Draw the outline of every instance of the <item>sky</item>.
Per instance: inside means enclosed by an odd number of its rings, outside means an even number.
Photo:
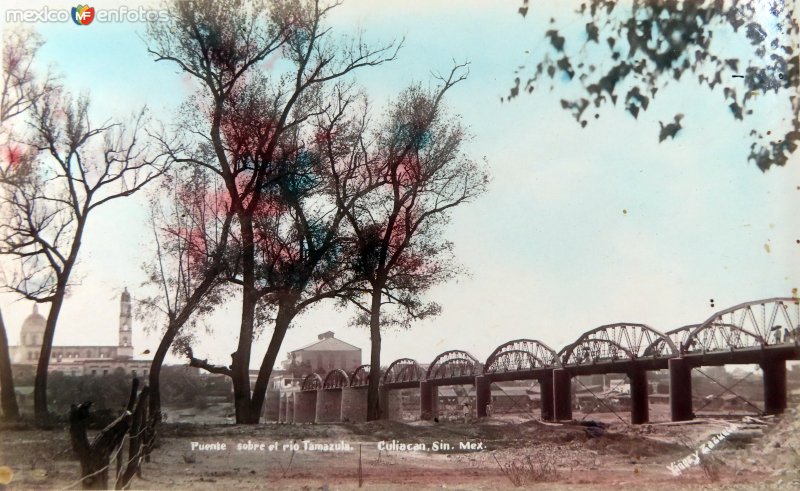
[[[470,204],[456,209],[445,236],[455,244],[455,256],[470,274],[431,289],[427,297],[442,304],[442,315],[404,330],[388,330],[383,334],[383,364],[408,356],[426,364],[444,350],[463,349],[483,360],[505,340],[535,338],[558,350],[595,326],[617,322],[640,322],[664,331],[705,320],[718,310],[749,300],[791,295],[800,285],[800,232],[795,210],[800,209],[800,172],[797,154],[786,167],[763,172],[747,160],[749,127],[734,120],[719,93],[711,93],[688,81],[660,92],[650,108],[636,120],[620,108],[607,107],[584,129],[558,103],[570,89],[565,83],[502,103],[513,82],[514,71],[546,48],[545,31],[554,25],[576,43],[583,28],[574,22],[550,24],[550,17],[567,18],[574,7],[570,2],[535,0],[526,18],[517,13],[518,2],[385,0],[345,0],[331,18],[331,27],[344,34],[361,29],[374,42],[406,39],[396,61],[358,74],[356,80],[379,105],[413,82],[432,83],[432,73],[448,71],[454,62],[470,61],[470,77],[447,94],[448,106],[470,129],[469,155],[487,161],[492,180],[488,192]],[[168,123],[187,93],[186,81],[169,65],[154,62],[147,54],[144,23],[115,23],[78,26],[70,22],[35,24],[46,41],[40,61],[60,74],[70,91],[89,94],[96,119],[125,118],[146,104],[155,118]],[[88,225],[78,271],[80,283],[72,289],[61,314],[54,344],[116,344],[120,294],[126,286],[135,299],[142,289],[141,265],[153,257],[142,196],[99,209]],[[365,362],[369,358],[367,329],[348,326],[352,314],[322,303],[296,320],[284,341],[282,353],[312,342],[318,333],[333,330],[339,338],[362,348]],[[194,355],[227,365],[237,342],[238,310],[235,298],[208,321],[212,335],[202,336]],[[0,304],[11,344],[19,342],[19,328],[33,306],[10,294],[0,294]],[[779,128],[785,112],[776,100],[762,96],[764,128]],[[684,113],[683,128],[674,138],[658,143],[658,124],[678,113]],[[141,322],[133,324],[136,353],[157,347],[158,333],[144,333]],[[268,343],[269,331],[253,345],[253,367],[258,365]],[[67,2],[26,1],[26,8],[71,8]],[[98,9],[117,7],[116,1],[91,4]],[[147,3],[125,2],[131,8]]]

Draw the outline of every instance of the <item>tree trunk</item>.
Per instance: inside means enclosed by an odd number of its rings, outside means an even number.
[[[252,412],[260,418],[261,413],[272,370],[278,355],[286,333],[296,313],[294,309],[294,305],[287,307],[283,305],[279,305],[278,313],[275,322],[274,332],[267,350],[262,361],[257,379],[253,390],[252,401]]]
[[[42,342],[34,383],[34,408],[35,424],[40,427],[49,425],[49,414],[47,404],[47,380],[49,363],[52,351],[52,346],[58,318],[63,302],[66,286],[62,284],[58,286],[49,310]]]
[[[141,464],[145,450],[145,442],[143,437],[146,433],[146,427],[148,419],[147,410],[149,394],[149,389],[146,385],[139,394],[135,402],[135,406],[130,403],[127,411],[132,412],[131,425],[129,431],[130,438],[126,467],[121,473],[118,471],[118,479],[114,486],[116,490],[127,489],[135,474],[141,477]]]
[[[82,236],[86,223],[86,214],[88,210],[84,209],[83,214],[78,218],[73,240],[68,257],[64,262],[62,270],[57,279],[56,289],[49,310],[34,382],[34,410],[35,424],[40,427],[49,425],[49,415],[47,405],[47,380],[49,363],[56,326],[72,271],[77,259],[81,246]]]
[[[160,414],[161,403],[160,394],[160,373],[163,363],[171,345],[180,330],[180,326],[176,326],[174,323],[170,323],[165,332],[156,351],[152,360],[148,377],[148,383],[150,388],[149,401],[149,411],[151,418]]]
[[[232,379],[234,390],[235,416],[237,424],[257,424],[258,417],[253,421],[251,402],[251,392],[249,370],[250,353],[252,344],[255,304],[255,299],[251,298],[252,295],[245,293],[243,300],[243,312],[242,316],[239,343],[236,351],[232,356]]]
[[[0,405],[2,408],[3,418],[7,420],[19,419],[19,411],[15,394],[12,370],[7,338],[5,327],[1,311],[0,314]]]
[[[155,442],[157,427],[162,420],[160,392],[160,373],[166,356],[173,341],[180,329],[180,326],[176,326],[173,321],[167,328],[154,355],[148,376],[149,392],[147,417],[145,423],[143,443],[144,449],[144,458],[148,463],[150,458],[150,453]]]
[[[219,264],[221,260],[219,255],[210,271],[192,294],[181,311],[172,316],[162,337],[151,364],[148,380],[150,389],[148,414],[157,421],[161,420],[160,407],[160,372],[167,354],[174,341],[181,329],[197,308],[202,298],[211,288],[215,282],[215,278],[219,270]],[[230,221],[226,221],[225,227],[226,231]]]
[[[87,431],[91,401],[77,406],[73,405],[70,414],[70,431],[72,448],[78,456],[81,464],[82,489],[108,489],[108,472],[111,454],[117,450],[129,428],[132,415],[127,409],[120,417],[103,430],[90,444],[88,440]]]
[[[258,424],[259,414],[253,415],[252,410],[249,368],[256,308],[258,297],[255,284],[255,255],[253,227],[252,220],[245,210],[239,216],[242,238],[242,280],[243,284],[242,301],[242,311],[238,346],[232,361],[232,375],[234,391],[235,414],[236,424]]]
[[[370,367],[367,402],[367,421],[374,421],[380,419],[381,411],[379,403],[380,363],[381,342],[380,323],[380,314],[382,295],[382,288],[375,286],[372,293],[372,297],[370,319],[370,330],[371,344]]]

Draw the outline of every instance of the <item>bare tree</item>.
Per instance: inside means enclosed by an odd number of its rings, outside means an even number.
[[[4,32],[2,51],[3,55],[2,92],[0,96],[0,122],[3,126],[3,132],[7,135],[9,130],[6,126],[9,121],[24,114],[38,101],[58,87],[56,79],[51,74],[37,75],[34,65],[39,50],[43,43],[40,36],[33,31],[22,29],[11,29]]]
[[[233,214],[224,199],[224,192],[203,167],[176,167],[162,178],[161,184],[152,195],[150,223],[153,230],[154,258],[143,264],[151,294],[139,300],[139,316],[153,329],[163,328],[163,333],[158,347],[153,357],[149,374],[149,411],[152,427],[159,421],[161,404],[160,379],[161,369],[166,356],[176,339],[183,334],[187,323],[191,326],[204,315],[213,311],[214,307],[222,302],[222,285],[226,276],[222,274],[228,266],[226,255]]]
[[[196,80],[201,88],[191,102],[204,119],[188,126],[185,136],[193,136],[195,146],[174,151],[176,160],[209,169],[223,181],[229,202],[236,218],[236,234],[239,238],[236,274],[231,279],[241,290],[241,319],[237,346],[230,367],[205,366],[208,370],[228,373],[233,379],[237,423],[258,423],[261,400],[253,398],[249,378],[252,345],[256,332],[257,312],[265,297],[264,287],[259,276],[258,242],[256,216],[266,206],[264,201],[283,175],[282,164],[293,155],[292,143],[314,117],[324,113],[323,88],[360,68],[379,65],[394,58],[398,46],[394,44],[372,48],[359,38],[348,41],[334,40],[323,23],[327,15],[337,4],[323,5],[321,1],[293,0],[270,1],[242,0],[234,2],[215,0],[190,0],[169,4],[169,21],[153,24],[150,28],[151,52],[157,60],[171,62]],[[291,67],[272,74],[266,73],[273,57],[283,57],[282,66]],[[273,335],[277,346],[283,338],[279,330]],[[271,346],[268,352],[278,352]]]
[[[6,31],[3,36],[2,59],[2,88],[0,88],[0,149],[2,161],[0,165],[0,177],[27,158],[24,146],[14,141],[14,132],[11,127],[13,120],[19,121],[26,111],[36,102],[57,88],[55,81],[51,76],[37,77],[34,72],[33,64],[42,42],[39,36],[28,30],[17,29]],[[0,404],[5,418],[18,419],[19,413],[14,387],[6,330],[0,312]]]
[[[445,77],[439,77],[440,87],[432,92],[415,85],[404,91],[391,107],[386,121],[371,142],[361,145],[372,175],[381,176],[384,182],[350,206],[343,205],[353,232],[353,267],[357,276],[363,279],[363,286],[352,290],[347,298],[362,311],[361,322],[369,326],[371,339],[370,373],[368,391],[368,421],[380,418],[378,394],[380,375],[381,328],[391,324],[408,325],[410,321],[437,314],[440,310],[437,304],[424,302],[420,296],[433,285],[450,279],[458,271],[452,260],[451,244],[441,237],[452,208],[470,201],[486,189],[488,176],[483,168],[462,153],[466,132],[457,119],[448,117],[442,103],[445,92],[466,78],[465,65],[458,65]]]
[[[0,226],[0,253],[15,259],[4,276],[4,288],[26,299],[50,305],[36,373],[34,392],[34,408],[37,421],[43,425],[47,420],[47,373],[57,321],[77,262],[88,219],[94,210],[114,200],[132,195],[161,173],[160,157],[148,155],[141,140],[142,127],[146,121],[144,110],[130,124],[110,123],[94,126],[89,117],[89,103],[87,98],[74,99],[58,91],[53,91],[30,103],[29,137],[26,142],[31,151],[30,156],[7,168],[1,177],[2,193],[0,204],[7,214]]]

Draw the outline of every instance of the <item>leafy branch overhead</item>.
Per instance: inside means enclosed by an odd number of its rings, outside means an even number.
[[[743,0],[705,0],[696,2],[636,0],[621,3],[610,0],[586,0],[573,15],[561,31],[555,28],[556,19],[550,19],[551,26],[545,33],[547,47],[534,60],[533,68],[520,67],[506,100],[514,99],[522,91],[530,93],[537,88],[577,88],[577,95],[561,99],[561,107],[572,114],[583,128],[590,120],[587,110],[598,120],[603,105],[622,106],[635,118],[648,109],[659,92],[673,84],[690,81],[711,92],[708,100],[724,102],[734,119],[751,123],[749,160],[765,171],[774,165],[783,166],[797,149],[800,138],[800,73],[798,12],[795,2],[755,2]],[[677,134],[683,115],[677,113],[672,121],[661,121],[660,141]],[[769,111],[774,126],[766,128],[755,123],[756,113]],[[536,15],[536,9],[524,0],[518,12],[524,17]],[[584,26],[577,33],[572,26]]]

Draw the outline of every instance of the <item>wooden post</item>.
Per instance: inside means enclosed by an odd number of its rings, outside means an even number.
[[[70,432],[72,447],[80,460],[81,468],[82,485],[83,489],[108,489],[108,469],[110,465],[111,454],[118,449],[130,426],[132,415],[127,410],[108,426],[89,444],[87,434],[89,412],[92,402],[88,402],[78,405],[72,405],[70,413]]]

